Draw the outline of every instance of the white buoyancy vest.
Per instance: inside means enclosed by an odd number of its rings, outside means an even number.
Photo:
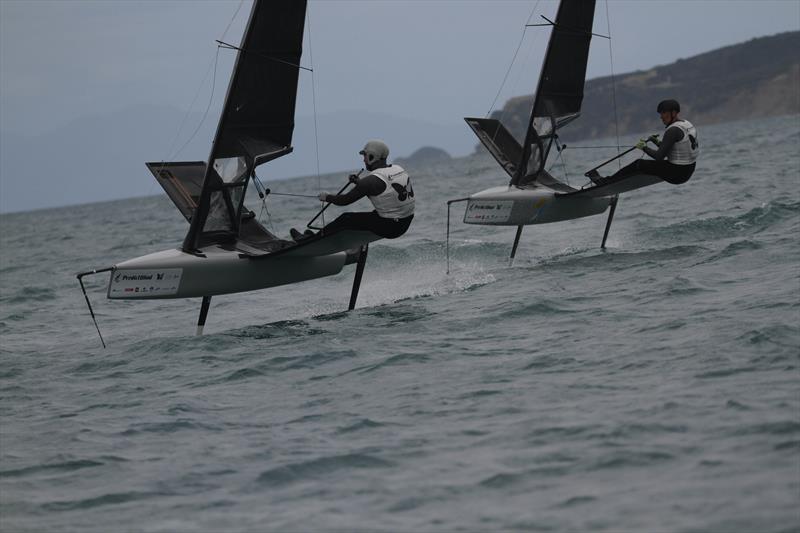
[[[408,217],[414,213],[415,198],[408,174],[403,168],[397,165],[372,170],[370,174],[378,177],[386,183],[386,189],[377,196],[368,196],[376,210],[378,215],[384,218],[397,219]]]
[[[699,154],[699,143],[697,139],[697,134],[696,129],[688,120],[678,120],[670,125],[669,128],[673,127],[677,127],[683,131],[683,138],[674,144],[667,156],[667,160],[671,163],[679,165],[688,165],[696,162]]]

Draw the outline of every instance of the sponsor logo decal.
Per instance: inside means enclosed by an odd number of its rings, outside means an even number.
[[[508,221],[510,217],[514,201],[512,200],[507,201],[503,200],[474,200],[469,202],[465,218],[465,222],[492,223],[500,223]]]
[[[115,274],[111,282],[109,293],[110,298],[162,297],[176,294],[180,285],[183,269],[179,268],[171,268],[169,269],[123,269]]]
[[[153,275],[139,274],[132,274],[134,275],[126,274],[122,274],[122,281],[130,281],[149,280],[153,279]]]

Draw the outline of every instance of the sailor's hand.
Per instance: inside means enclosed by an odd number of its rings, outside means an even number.
[[[647,139],[648,142],[652,142],[657,145],[660,143],[659,135],[658,134],[654,134],[650,136]]]
[[[323,192],[324,193],[320,193],[318,196],[319,201],[323,202],[327,202],[328,201],[327,198],[329,195],[329,193]]]
[[[643,150],[648,140],[643,138],[639,140],[639,141],[635,146],[637,149],[642,150]]]
[[[356,174],[350,174],[348,178],[349,182],[354,184],[358,182],[359,180],[359,176]]]

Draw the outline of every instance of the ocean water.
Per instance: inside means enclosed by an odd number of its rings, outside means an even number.
[[[357,309],[345,313],[354,266],[333,277],[254,293],[214,297],[204,337],[193,336],[200,301],[106,301],[106,275],[85,278],[108,349],[102,349],[74,273],[178,245],[188,226],[164,195],[0,216],[0,530],[4,531],[497,531],[799,531],[800,519],[800,116],[700,127],[703,154],[694,177],[684,186],[657,185],[622,196],[605,252],[599,248],[606,216],[525,228],[515,263],[507,262],[515,229],[463,225],[463,203],[452,206],[449,276],[445,259],[446,201],[507,181],[487,156],[476,156],[413,171],[419,213],[406,237],[372,244]],[[309,219],[319,205],[310,199],[272,196],[259,214],[281,234]],[[344,175],[269,182],[274,192],[309,194],[340,188]],[[608,150],[566,149],[563,164],[573,175],[610,156]]]

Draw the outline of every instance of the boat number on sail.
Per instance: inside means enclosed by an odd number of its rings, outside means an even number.
[[[464,218],[464,223],[496,223],[505,222],[509,220],[514,202],[510,200],[470,200],[467,207]]]
[[[174,268],[170,269],[152,269],[118,270],[113,272],[110,284],[108,298],[148,298],[172,295],[177,293],[182,275],[183,268]]]

